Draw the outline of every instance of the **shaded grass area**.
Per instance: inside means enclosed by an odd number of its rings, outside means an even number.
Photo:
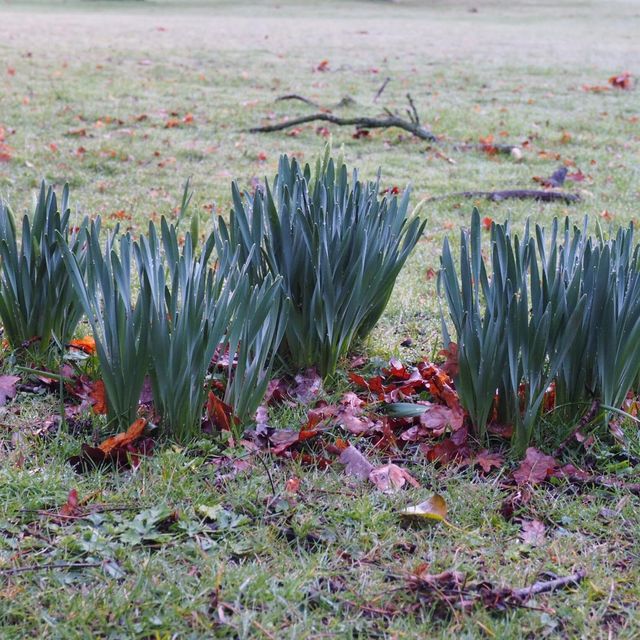
[[[582,85],[606,86],[608,76],[636,65],[640,14],[633,2],[564,2],[561,7],[532,3],[479,3],[475,14],[467,2],[335,3],[50,3],[0,4],[0,123],[13,158],[0,164],[0,191],[19,213],[31,207],[32,194],[42,176],[58,184],[69,181],[80,213],[101,214],[106,221],[143,232],[147,219],[175,211],[184,179],[192,175],[194,202],[205,225],[211,213],[229,210],[231,178],[247,188],[275,170],[281,151],[310,161],[327,141],[311,124],[294,135],[255,136],[243,132],[251,125],[312,111],[303,105],[273,102],[278,95],[296,92],[331,107],[348,94],[356,103],[335,110],[345,116],[378,114],[383,106],[403,110],[410,91],[423,119],[444,141],[436,147],[394,131],[374,132],[366,139],[352,139],[352,130],[331,128],[334,147],[344,146],[346,160],[370,177],[382,165],[384,186],[413,184],[414,201],[457,191],[533,187],[532,176],[546,176],[566,161],[588,177],[575,186],[584,199],[578,206],[478,202],[483,215],[520,224],[527,215],[546,223],[555,215],[591,216],[607,228],[637,216],[639,131],[637,91],[588,92]],[[212,463],[219,445],[203,443],[185,450],[166,445],[135,472],[76,476],[65,461],[92,432],[47,439],[35,434],[44,417],[56,412],[55,401],[20,393],[13,403],[1,409],[0,492],[0,620],[6,637],[241,637],[637,637],[639,498],[617,491],[559,486],[536,488],[518,516],[545,523],[546,543],[533,547],[520,540],[520,522],[504,520],[499,509],[508,492],[497,477],[436,469],[417,453],[400,460],[423,486],[388,497],[346,479],[338,467],[320,471],[268,459],[235,476],[232,467]],[[434,277],[442,238],[468,224],[471,202],[453,198],[427,204],[428,230],[399,280],[388,311],[364,350],[370,356],[432,357],[440,347]],[[423,562],[433,572],[456,568],[473,579],[520,587],[547,571],[562,575],[586,567],[589,578],[575,589],[537,598],[527,609],[434,617],[433,605],[407,590],[404,577]],[[438,491],[447,499],[454,528],[406,525],[396,513]],[[104,512],[66,523],[31,511],[60,507],[73,486],[90,507],[103,504]],[[498,142],[529,143],[522,160],[454,149],[450,141],[476,142],[489,134]],[[11,569],[54,563],[99,563],[98,567],[5,573]],[[596,447],[603,468],[620,464],[606,442]],[[303,409],[280,415],[280,426],[297,427],[305,418]],[[297,495],[283,492],[290,477],[302,478]],[[625,468],[633,470],[636,434],[629,428],[631,460]],[[372,100],[386,77],[392,78],[377,104]],[[407,336],[415,341],[410,349],[399,346]],[[316,71],[326,58],[329,71]]]
[[[537,547],[521,542],[519,522],[504,520],[499,509],[506,494],[497,478],[488,481],[469,472],[437,472],[421,458],[403,461],[425,488],[388,497],[346,479],[337,470],[313,471],[288,463],[267,462],[276,493],[258,463],[234,477],[232,466],[217,465],[201,446],[186,450],[168,447],[130,474],[75,477],[63,461],[77,446],[76,441],[62,437],[53,442],[18,447],[29,455],[21,469],[15,463],[16,452],[3,467],[2,568],[59,563],[99,563],[96,568],[37,570],[3,576],[1,611],[4,637],[153,637],[154,633],[193,637],[213,633],[220,637],[416,637],[420,635],[517,638],[528,637],[635,637],[637,633],[638,498],[613,492],[581,491],[564,485],[535,489],[530,502],[516,515],[541,520],[547,528],[545,542]],[[433,615],[437,601],[420,598],[406,586],[406,578],[424,562],[433,574],[449,568],[464,572],[470,581],[487,580],[497,585],[523,586],[547,571],[561,575],[585,567],[590,575],[580,587],[530,601],[527,608],[498,613],[479,608],[468,616],[454,610],[440,618]],[[397,512],[409,503],[420,501],[436,489],[446,498],[455,528],[403,523]],[[80,498],[89,498],[85,508],[96,512],[81,519],[61,520],[34,512],[64,503],[69,486],[77,486]],[[286,482],[294,476],[302,479],[297,494],[286,493]]]

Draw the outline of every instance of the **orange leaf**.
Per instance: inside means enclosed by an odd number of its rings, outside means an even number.
[[[107,405],[105,387],[103,381],[100,380],[95,382],[93,388],[89,394],[92,404],[93,412],[97,414],[107,414]]]
[[[329,70],[329,60],[327,59],[323,59],[319,64],[317,67],[317,71],[324,72]]]
[[[70,490],[68,496],[67,501],[61,508],[58,515],[65,517],[71,517],[77,514],[79,506],[77,489],[74,488]]]
[[[126,432],[121,433],[109,438],[99,445],[99,449],[107,456],[115,450],[123,448],[140,438],[146,426],[147,422],[144,418],[140,418],[133,422]]]
[[[96,350],[96,344],[94,338],[91,336],[84,336],[84,337],[77,339],[72,340],[69,344],[69,346],[80,350],[90,355],[95,354]]]

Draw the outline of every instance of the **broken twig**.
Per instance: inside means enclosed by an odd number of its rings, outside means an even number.
[[[321,108],[321,105],[318,103],[298,94],[285,94],[287,95],[280,96],[275,99],[276,102],[283,101],[288,101],[293,100],[300,101],[306,104],[316,107]]]
[[[586,576],[586,571],[581,569],[575,573],[567,576],[544,581],[538,581],[528,587],[521,588],[512,590],[512,597],[523,602],[535,595],[542,593],[551,592],[561,588],[577,584],[583,580]]]
[[[376,93],[373,99],[373,102],[376,103],[379,98],[382,94],[391,80],[391,78],[387,77],[382,84]]]

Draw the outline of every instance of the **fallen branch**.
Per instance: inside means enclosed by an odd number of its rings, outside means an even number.
[[[339,117],[329,113],[315,113],[271,125],[266,125],[252,128],[247,131],[251,133],[267,133],[285,130],[299,125],[317,121],[328,122],[340,126],[354,126],[358,129],[374,129],[397,128],[405,130],[420,139],[434,142],[438,139],[432,132],[420,125],[409,121],[392,114],[385,118],[356,117],[348,118]]]
[[[537,594],[551,592],[564,587],[575,585],[582,581],[586,576],[586,571],[579,570],[575,573],[567,576],[545,581],[538,581],[528,587],[516,589],[512,589],[512,596],[516,599],[523,602]]]
[[[509,199],[531,199],[542,202],[553,202],[562,201],[566,203],[574,203],[582,200],[579,194],[564,192],[539,190],[517,189],[510,190],[486,191],[467,191],[459,192],[428,198],[427,201],[438,201],[454,197],[477,198],[484,198],[494,202],[498,202]]]

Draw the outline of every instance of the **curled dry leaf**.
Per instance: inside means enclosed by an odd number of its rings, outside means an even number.
[[[384,493],[392,493],[402,488],[407,482],[414,487],[419,488],[420,484],[408,471],[392,463],[373,469],[369,474],[369,480],[380,490]]]
[[[375,468],[358,449],[352,446],[348,446],[340,455],[340,462],[345,465],[345,473],[361,480],[368,480],[380,490],[384,493],[391,493],[400,489],[407,483],[415,487],[420,486],[416,479],[404,469],[392,463]]]
[[[137,440],[141,437],[148,422],[143,418],[139,418],[130,425],[126,432],[121,433],[109,438],[101,443],[98,448],[106,455],[111,454],[114,450],[123,448]]]
[[[126,468],[139,465],[140,455],[148,455],[153,447],[153,442],[148,438],[142,438],[147,421],[141,418],[133,422],[126,432],[120,433],[103,441],[98,447],[92,447],[83,443],[80,455],[67,459],[77,472],[84,472],[114,464],[117,468]]]
[[[415,506],[408,507],[400,512],[402,516],[431,520],[442,522],[446,521],[448,509],[445,499],[440,494],[435,494],[427,500]]]

